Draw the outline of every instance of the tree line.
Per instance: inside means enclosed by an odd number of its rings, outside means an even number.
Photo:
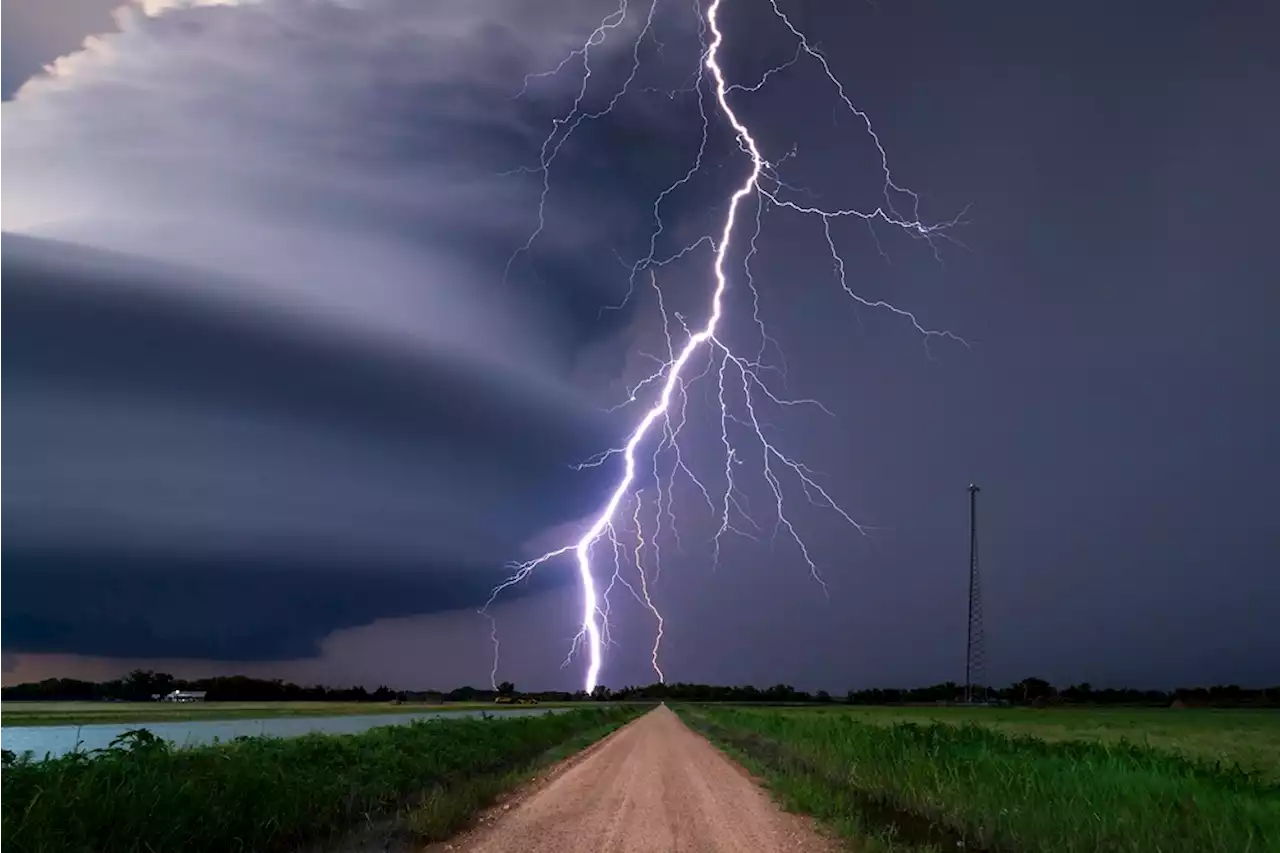
[[[122,678],[101,682],[56,678],[4,687],[0,692],[0,699],[26,701],[53,700],[78,701],[147,701],[170,693],[175,690],[204,691],[208,701],[390,701],[398,697],[398,692],[382,685],[372,692],[361,686],[352,687],[302,686],[278,679],[258,679],[240,675],[191,680],[181,679],[167,673],[144,670],[135,670]]]
[[[1086,682],[1060,689],[1044,679],[1031,677],[1004,687],[974,687],[974,700],[1013,705],[1075,704],[1104,705],[1149,705],[1280,706],[1280,686],[1265,688],[1246,688],[1236,685],[1179,688],[1171,690],[1147,690],[1131,688],[1094,688]],[[850,689],[843,697],[836,697],[823,689],[812,693],[782,683],[763,689],[752,686],[721,686],[679,683],[650,685],[646,687],[626,687],[614,692],[600,686],[596,690],[613,699],[664,699],[696,701],[787,703],[837,703],[855,705],[942,704],[964,702],[965,687],[952,681],[924,687],[903,689],[895,688]]]
[[[371,691],[363,687],[302,686],[278,679],[257,679],[239,675],[186,681],[167,673],[137,669],[122,678],[99,683],[73,679],[52,679],[3,687],[0,699],[24,701],[147,701],[177,690],[204,691],[208,701],[491,702],[500,696],[519,696],[546,701],[649,701],[669,700],[760,703],[836,703],[856,705],[941,704],[964,701],[964,686],[952,682],[910,689],[886,688],[850,690],[840,697],[823,690],[808,692],[783,683],[768,687],[707,685],[681,682],[611,689],[600,684],[591,695],[583,691],[518,691],[512,681],[499,684],[497,690],[464,686],[449,690],[398,691],[382,685]],[[1124,688],[1094,688],[1086,682],[1059,689],[1045,679],[1032,677],[1001,688],[976,688],[974,698],[1010,705],[1075,704],[1165,706],[1169,705],[1264,706],[1280,707],[1280,686],[1258,689],[1229,685],[1159,690]]]

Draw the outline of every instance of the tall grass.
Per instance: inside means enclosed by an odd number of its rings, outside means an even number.
[[[109,749],[36,762],[8,757],[0,779],[3,846],[6,851],[124,853],[159,851],[275,851],[338,836],[359,825],[405,808],[427,809],[424,833],[431,836],[453,828],[505,782],[511,771],[524,768],[551,749],[588,733],[602,734],[638,715],[639,707],[612,707],[517,718],[433,720],[373,729],[359,735],[308,735],[291,739],[245,738],[214,746],[175,750],[143,729],[127,734]]]
[[[384,702],[304,701],[210,702],[206,703],[118,702],[6,701],[0,709],[0,722],[5,727],[68,725],[83,725],[107,723],[199,721],[203,720],[264,719],[284,717],[318,717],[385,714],[444,713],[471,710],[494,710],[492,702],[411,703],[397,705]],[[540,708],[582,707],[582,702],[541,702]]]
[[[1280,787],[1238,768],[1194,762],[1173,754],[1133,745],[1044,740],[1007,734],[976,725],[916,724],[874,725],[842,713],[788,714],[774,711],[699,707],[681,709],[689,722],[760,769],[792,805],[842,827],[851,834],[877,836],[907,847],[1079,853],[1098,851],[1145,853],[1257,853],[1280,850]]]
[[[1082,707],[1010,708],[949,706],[851,707],[829,706],[823,709],[796,709],[792,713],[843,713],[863,722],[890,725],[902,722],[963,724],[974,723],[1013,735],[1027,735],[1046,741],[1082,740],[1110,744],[1134,743],[1177,754],[1196,761],[1236,765],[1275,784],[1280,784],[1280,710],[1256,709]]]

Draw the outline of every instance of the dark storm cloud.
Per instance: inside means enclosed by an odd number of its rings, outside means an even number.
[[[315,328],[192,295],[167,284],[175,277],[211,279],[206,274],[154,265],[49,241],[4,234],[6,315],[11,327],[3,342],[9,390],[55,387],[84,394],[159,396],[177,404],[254,409],[374,437],[405,446],[460,436],[501,457],[510,471],[543,460],[567,466],[581,447],[607,440],[603,419],[565,389],[523,377],[479,371],[463,358],[384,347],[366,338],[316,334]],[[597,305],[577,309],[572,326],[584,334],[588,324],[577,319],[599,311]],[[520,423],[521,442],[514,446],[509,440],[513,423]],[[124,269],[105,274],[111,262]],[[216,280],[203,287],[214,291]]]
[[[381,618],[433,613],[472,607],[487,596],[493,579],[492,564],[409,562],[371,566],[364,558],[333,559],[318,555],[253,556],[129,551],[98,547],[79,552],[72,548],[29,549],[5,546],[6,586],[23,605],[4,617],[5,645],[24,652],[80,652],[106,657],[145,658],[161,653],[172,657],[242,661],[299,659],[317,655],[320,640],[336,629],[367,624]],[[522,597],[559,582],[548,574],[535,576],[514,594]]]
[[[565,188],[546,205],[546,235],[504,275],[507,261],[535,227],[540,179],[506,170],[535,163],[548,118],[572,102],[573,88],[542,78],[515,102],[525,73],[551,68],[594,27],[591,4],[481,3],[371,2],[356,6],[277,0],[246,5],[121,12],[118,28],[27,85],[5,109],[5,225],[3,252],[6,293],[5,384],[6,650],[256,659],[310,654],[325,634],[374,619],[474,607],[548,529],[567,529],[600,504],[612,465],[577,472],[571,465],[617,442],[617,418],[603,413],[601,392],[616,381],[630,340],[631,309],[600,313],[626,291],[622,258],[644,253],[647,211],[633,204],[698,137],[642,108],[625,120],[586,125],[561,173]],[[593,75],[622,80],[632,60],[617,38],[593,54]],[[572,580],[572,572],[549,569],[515,594]]]
[[[70,651],[125,656],[164,654],[249,659],[305,655],[332,629],[388,617],[477,605],[530,536],[593,509],[608,468],[576,473],[569,465],[610,440],[606,418],[560,388],[531,386],[454,361],[377,348],[365,338],[343,339],[160,287],[174,276],[200,274],[6,234],[3,247],[7,331],[2,344],[6,388],[5,563],[10,592],[3,622],[7,648],[26,651]],[[568,579],[547,573],[536,582]]]

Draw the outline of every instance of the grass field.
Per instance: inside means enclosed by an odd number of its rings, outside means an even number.
[[[386,702],[220,702],[198,703],[131,702],[27,702],[7,701],[0,705],[0,726],[84,725],[100,723],[157,722],[197,720],[250,719],[285,717],[340,716],[388,713],[393,714],[482,709],[491,710],[520,706],[497,705],[491,702],[464,702],[433,704],[408,703],[397,705]],[[572,707],[582,703],[541,703],[538,707]]]
[[[1266,853],[1280,850],[1280,712],[1263,711],[1089,709],[833,708],[779,709],[689,705],[677,708],[687,721],[761,775],[789,807],[816,815],[868,850],[969,850],[1062,852],[1117,851],[1176,853]]]
[[[1186,758],[1202,762],[1233,764],[1280,785],[1280,711],[1266,710],[1134,708],[1035,708],[888,707],[868,709],[833,709],[873,725],[912,722],[919,724],[944,723],[955,725],[978,723],[1012,735],[1026,735],[1051,742],[1086,741],[1107,744],[1132,743],[1178,754]]]
[[[0,832],[5,851],[93,853],[141,853],[160,850],[207,851],[283,851],[342,838],[377,827],[384,837],[426,842],[446,838],[497,793],[521,781],[532,769],[586,745],[643,712],[644,706],[586,707],[553,715],[489,719],[447,719],[374,729],[358,735],[307,735],[291,739],[247,738],[216,746],[172,750],[145,732],[110,750],[94,755],[74,754],[39,762],[7,761],[0,779]]]

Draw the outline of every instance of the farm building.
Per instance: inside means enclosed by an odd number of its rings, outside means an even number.
[[[163,697],[162,701],[171,702],[195,702],[204,701],[206,696],[206,691],[194,691],[174,690]]]

